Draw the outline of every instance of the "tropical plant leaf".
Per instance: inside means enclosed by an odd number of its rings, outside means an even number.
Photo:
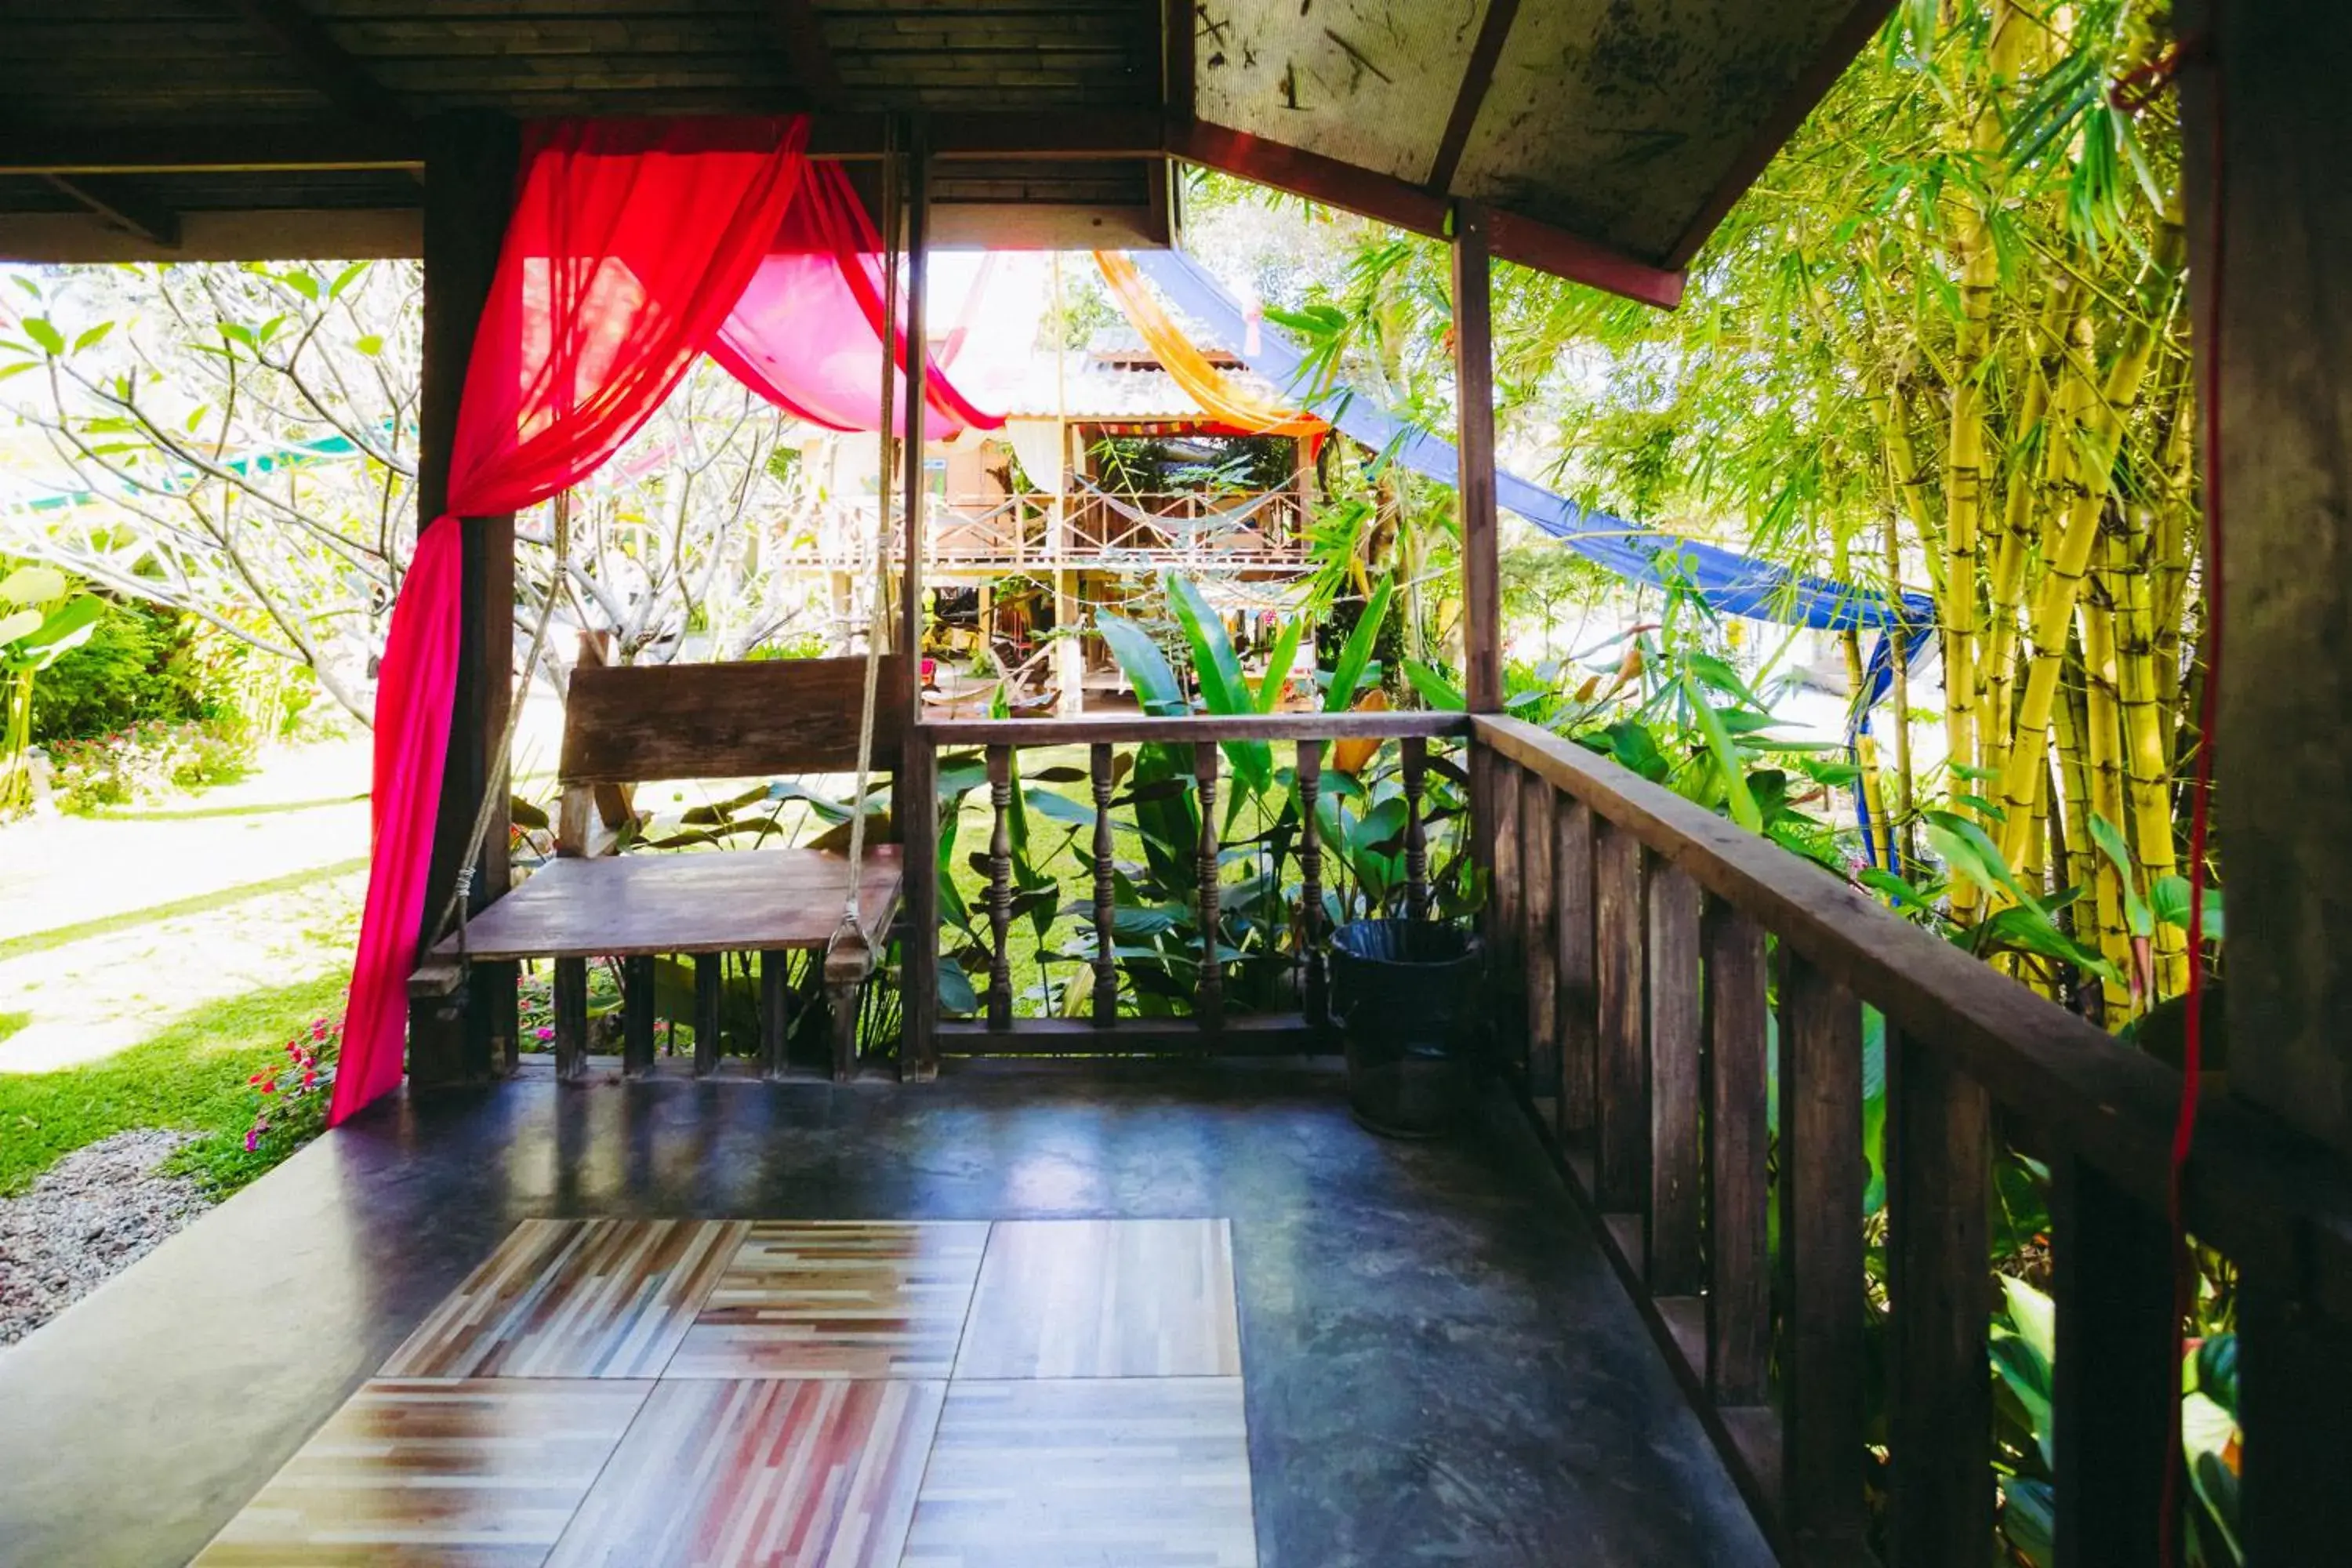
[[[1443,671],[1421,661],[1406,659],[1402,667],[1407,679],[1432,710],[1458,712],[1466,710],[1466,696]],[[1539,701],[1546,694],[1538,692],[1530,694]]]
[[[1744,759],[1722,721],[1722,716],[1708,703],[1696,676],[1686,671],[1682,678],[1695,719],[1721,773],[1728,812],[1735,824],[1753,833],[1763,832],[1763,816],[1744,775]]]
[[[1371,663],[1379,629],[1386,618],[1393,590],[1392,581],[1385,576],[1373,590],[1362,614],[1348,637],[1335,661],[1325,694],[1325,711],[1335,712],[1349,710]]]

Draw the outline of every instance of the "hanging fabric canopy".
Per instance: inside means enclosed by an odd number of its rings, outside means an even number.
[[[1282,406],[1234,383],[1189,340],[1148,289],[1133,261],[1122,252],[1096,251],[1096,258],[1114,299],[1174,382],[1210,416],[1241,433],[1311,437],[1325,436],[1330,426],[1320,416]]]
[[[872,228],[847,216],[856,199],[835,172],[811,179],[804,117],[541,122],[525,129],[517,199],[468,363],[452,450],[446,512],[425,524],[394,606],[380,669],[372,802],[372,865],[330,1118],[339,1123],[400,1081],[406,979],[416,957],[455,694],[462,593],[462,518],[503,515],[541,503],[586,478],[646,423],[699,355],[724,341],[730,369],[788,411],[845,428],[877,428],[882,374],[880,274]],[[931,370],[930,416],[993,426]],[[793,265],[761,284],[772,253]],[[863,401],[846,392],[853,373],[866,380]]]
[[[836,431],[869,431],[877,428],[880,405],[879,347],[885,315],[880,238],[845,175],[835,163],[812,163],[802,195],[786,212],[774,245],[708,349],[714,360],[751,390],[800,418]],[[929,359],[926,377],[926,439],[951,440],[965,428],[996,429],[1003,419],[976,408],[954,388],[936,357]],[[902,329],[893,336],[898,351],[892,373],[892,406],[905,407],[906,337]]]

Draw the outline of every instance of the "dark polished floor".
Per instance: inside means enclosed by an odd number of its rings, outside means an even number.
[[[1235,1064],[966,1068],[929,1088],[670,1082],[560,1087],[545,1079],[378,1110],[298,1156],[0,1359],[0,1564],[179,1564],[194,1554],[518,1220],[538,1215],[878,1218],[1230,1217],[1239,1293],[1249,1442],[1261,1568],[1343,1568],[1376,1564],[1746,1564],[1771,1557],[1607,1264],[1526,1128],[1497,1096],[1477,1130],[1444,1145],[1401,1145],[1361,1132],[1346,1115],[1336,1077],[1316,1066]]]

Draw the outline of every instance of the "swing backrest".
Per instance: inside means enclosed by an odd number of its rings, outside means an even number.
[[[814,773],[852,774],[856,771],[866,659],[860,657],[605,668],[583,662],[572,673],[568,692],[559,772],[564,818],[557,837],[566,853],[591,853],[592,814],[615,828],[610,805],[616,789],[646,781],[720,779]],[[894,654],[880,660],[870,767],[877,777],[895,774],[900,764],[908,717],[908,661]]]

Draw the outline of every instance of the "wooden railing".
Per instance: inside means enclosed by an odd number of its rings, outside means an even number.
[[[1056,497],[1043,493],[931,501],[924,516],[925,562],[942,567],[1047,567],[1076,564],[1197,567],[1300,568],[1305,563],[1301,500],[1287,490],[1239,496],[1186,492],[1109,498],[1076,491],[1062,499],[1063,520],[1055,521]],[[870,500],[829,502],[814,530],[791,547],[790,557],[838,571],[860,572],[871,544],[875,503]],[[894,563],[903,557],[903,535],[894,524],[889,553]]]
[[[1982,1568],[1994,1526],[1988,1210],[1995,1142],[2029,1146],[2050,1166],[2057,1332],[2054,1483],[2059,1563],[2151,1563],[2180,1395],[2168,1184],[2179,1076],[1883,908],[1814,866],[1561,738],[1512,719],[1475,719],[1471,757],[1482,847],[1495,870],[1488,926],[1518,1080],[1667,1354],[1786,1558],[1809,1563],[1868,1560],[1863,1004],[1886,1021],[1886,1413],[1892,1482],[1882,1537],[1895,1564]],[[2247,1531],[2290,1531],[2345,1450],[2344,1366],[2342,1324],[2352,1320],[2352,1197],[2336,1160],[2244,1106],[2220,1097],[2202,1115],[2184,1190],[2189,1228],[2239,1268]],[[1780,1121],[1776,1149],[1768,1126],[1768,1004],[1777,990]]]
[[[1401,741],[1405,814],[1405,904],[1425,908],[1430,897],[1424,810],[1429,744],[1467,729],[1459,715],[1394,712],[926,722],[909,731],[912,779],[935,780],[941,752],[978,748],[985,758],[992,822],[983,898],[992,948],[980,1016],[941,1021],[937,1016],[939,948],[937,881],[908,888],[911,936],[906,948],[907,1068],[917,1079],[935,1070],[939,1055],[1284,1054],[1328,1047],[1323,919],[1324,849],[1316,833],[1302,833],[1297,844],[1301,882],[1293,918],[1299,983],[1297,1006],[1251,1015],[1228,1010],[1224,964],[1205,952],[1188,1017],[1121,1016],[1114,903],[1114,752],[1130,744],[1192,745],[1192,789],[1202,806],[1191,902],[1200,931],[1215,931],[1220,922],[1221,742],[1286,742],[1305,816],[1315,813],[1328,743],[1342,741]],[[1016,750],[1086,746],[1092,810],[1091,994],[1086,1018],[1015,1016],[1012,964],[1013,888],[1009,824]],[[937,863],[936,843],[918,844],[922,824],[911,824],[907,862],[911,879]]]

